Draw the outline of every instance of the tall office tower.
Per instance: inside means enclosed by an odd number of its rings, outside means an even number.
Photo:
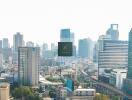
[[[74,33],[71,33],[71,37],[70,35],[71,41],[73,44],[74,46],[75,38]]]
[[[79,47],[78,45],[79,48],[78,53],[79,57],[84,58],[88,58],[89,59],[93,58],[91,54],[92,54],[92,50],[91,46],[92,44],[92,40],[89,38],[85,38],[87,39],[80,39],[79,42]]]
[[[43,43],[42,48],[41,54],[44,59],[45,57],[46,51],[48,51],[48,44],[47,43]]]
[[[9,45],[8,38],[3,38],[3,48],[9,48]]]
[[[8,38],[3,38],[3,48],[2,52],[3,56],[3,62],[6,63],[9,61],[9,45]]]
[[[39,78],[39,73],[40,57],[40,48],[38,47],[19,47],[18,52],[18,73],[19,85],[32,86],[38,86]]]
[[[10,92],[10,87],[8,83],[0,83],[0,100],[10,100],[10,95],[9,90]]]
[[[71,42],[71,34],[70,29],[62,29],[60,35],[60,42]]]
[[[128,57],[128,41],[114,40],[103,40],[101,46],[102,48],[99,50],[98,55],[98,63],[99,71],[99,75],[104,73],[105,70],[108,69],[125,68],[127,68],[128,64],[127,65]]]
[[[22,47],[24,44],[23,45],[24,40],[23,39],[23,35],[18,32],[13,36],[13,46],[15,51],[17,52],[18,51],[18,47]]]
[[[0,72],[2,68],[2,53],[0,53]]]
[[[0,40],[0,53],[2,53],[2,40]]]
[[[15,34],[14,33],[13,40],[13,62],[14,64],[18,64],[18,47],[22,47],[24,45],[23,42],[24,44],[23,35],[18,32]]]
[[[77,46],[73,45],[73,56],[76,57],[77,56],[76,47]]]
[[[26,44],[27,47],[34,47],[34,43],[32,41],[28,41]]]
[[[123,91],[129,95],[131,95],[132,97],[132,28],[129,33],[129,37],[128,48],[128,66],[127,77],[124,81],[124,84]]]
[[[119,37],[118,24],[111,24],[111,27],[107,30],[106,35],[110,35],[111,39],[114,40],[118,40]]]
[[[47,43],[43,43],[42,48],[44,51],[48,50],[48,44]]]
[[[51,50],[55,50],[56,48],[55,44],[53,43],[51,43]]]

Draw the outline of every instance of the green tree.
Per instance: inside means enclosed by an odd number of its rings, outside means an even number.
[[[41,98],[33,92],[33,91],[30,87],[24,86],[19,86],[21,87],[16,88],[12,91],[12,95],[14,98],[28,100],[41,100]]]
[[[97,94],[95,98],[95,100],[109,100],[109,97],[103,94]]]

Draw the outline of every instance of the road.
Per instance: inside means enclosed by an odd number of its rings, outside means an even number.
[[[115,93],[120,95],[124,97],[126,97],[131,100],[132,100],[132,96],[130,96],[126,94],[122,91],[118,89],[117,88],[105,83],[99,81],[94,79],[87,74],[84,70],[81,70],[81,71],[89,80],[90,78],[90,82],[91,81],[99,86],[101,86],[109,90],[114,92]]]

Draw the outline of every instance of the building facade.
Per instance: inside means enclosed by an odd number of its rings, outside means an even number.
[[[39,63],[40,57],[40,48],[38,47],[19,47],[18,52],[18,73],[19,85],[33,86],[37,86],[38,85],[39,77],[39,65],[40,61]]]
[[[129,33],[129,37],[128,48],[128,66],[127,77],[124,81],[123,91],[127,94],[132,96],[132,28]]]
[[[99,50],[98,55],[98,61],[99,75],[103,73],[105,71],[103,70],[110,69],[125,68],[127,68],[128,64],[127,62],[128,60],[128,43],[127,41],[107,40],[103,40],[102,48],[103,49]]]
[[[78,51],[78,56],[82,58],[87,58],[92,59],[93,57],[93,53],[92,42],[90,38],[85,38],[87,39],[81,39],[79,40]]]

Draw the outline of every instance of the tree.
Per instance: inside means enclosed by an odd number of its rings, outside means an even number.
[[[109,100],[109,97],[103,94],[97,94],[95,98],[95,100]]]
[[[39,96],[35,94],[31,88],[26,86],[21,86],[17,88],[16,88],[12,91],[12,95],[14,98],[21,99],[23,98],[25,100],[41,100],[41,98]]]

